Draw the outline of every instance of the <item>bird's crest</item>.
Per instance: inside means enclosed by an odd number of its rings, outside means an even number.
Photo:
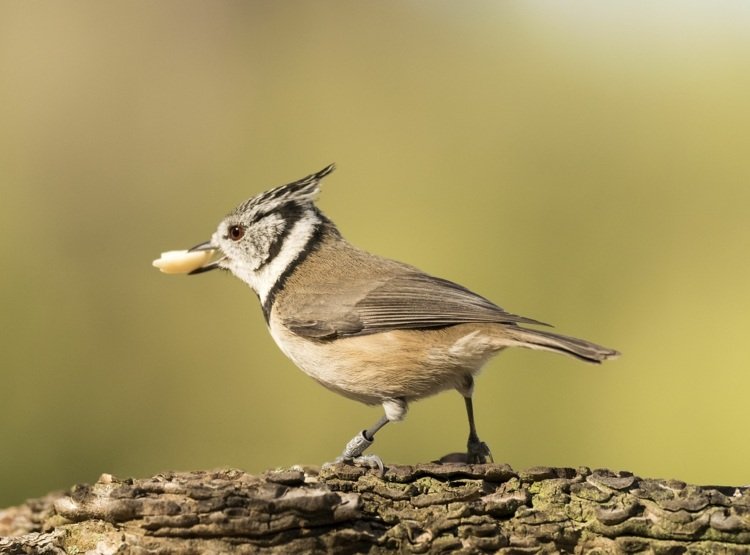
[[[241,204],[234,210],[235,215],[252,212],[259,216],[273,212],[290,203],[303,204],[312,203],[318,196],[320,189],[320,181],[335,169],[335,164],[330,164],[321,170],[294,182],[277,187],[251,198]]]

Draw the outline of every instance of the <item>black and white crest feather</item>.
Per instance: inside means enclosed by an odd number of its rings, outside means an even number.
[[[335,164],[330,164],[321,170],[294,182],[277,187],[249,199],[241,204],[234,210],[234,214],[242,214],[253,213],[253,217],[261,217],[275,211],[288,204],[293,203],[300,205],[314,202],[320,193],[320,181],[335,170]]]

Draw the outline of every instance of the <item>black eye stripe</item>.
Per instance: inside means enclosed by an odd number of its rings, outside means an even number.
[[[304,209],[300,206],[294,203],[290,203],[275,213],[282,217],[283,227],[278,235],[275,236],[268,250],[268,256],[262,265],[264,265],[272,261],[280,252],[286,239],[294,226],[304,213]]]

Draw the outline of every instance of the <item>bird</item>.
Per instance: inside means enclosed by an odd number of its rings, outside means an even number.
[[[473,405],[474,377],[493,356],[511,346],[561,353],[594,364],[619,356],[618,351],[581,339],[527,326],[546,327],[543,322],[508,312],[491,301],[454,282],[427,274],[411,265],[372,254],[347,242],[334,224],[315,204],[322,180],[336,169],[332,163],[316,173],[249,198],[222,219],[211,239],[188,250],[193,254],[213,253],[215,257],[188,272],[193,275],[218,269],[228,271],[251,287],[258,297],[267,326],[277,346],[295,365],[329,390],[368,405],[381,405],[384,413],[373,425],[356,433],[335,461],[383,469],[383,463],[378,456],[363,454],[387,423],[404,420],[410,403],[446,390],[457,390],[464,398],[469,431],[463,463],[481,464],[493,460],[489,446],[478,437]]]

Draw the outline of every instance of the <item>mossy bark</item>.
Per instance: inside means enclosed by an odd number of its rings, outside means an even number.
[[[532,468],[518,473],[505,465],[430,464],[389,467],[382,477],[373,471],[339,464],[320,471],[311,468],[270,471],[259,477],[233,470],[164,473],[147,479],[118,479],[105,474],[94,485],[80,485],[67,492],[52,494],[0,512],[0,554],[122,553],[487,553],[750,553],[750,489],[744,488],[688,485],[680,481],[642,479],[625,472],[563,468]]]

